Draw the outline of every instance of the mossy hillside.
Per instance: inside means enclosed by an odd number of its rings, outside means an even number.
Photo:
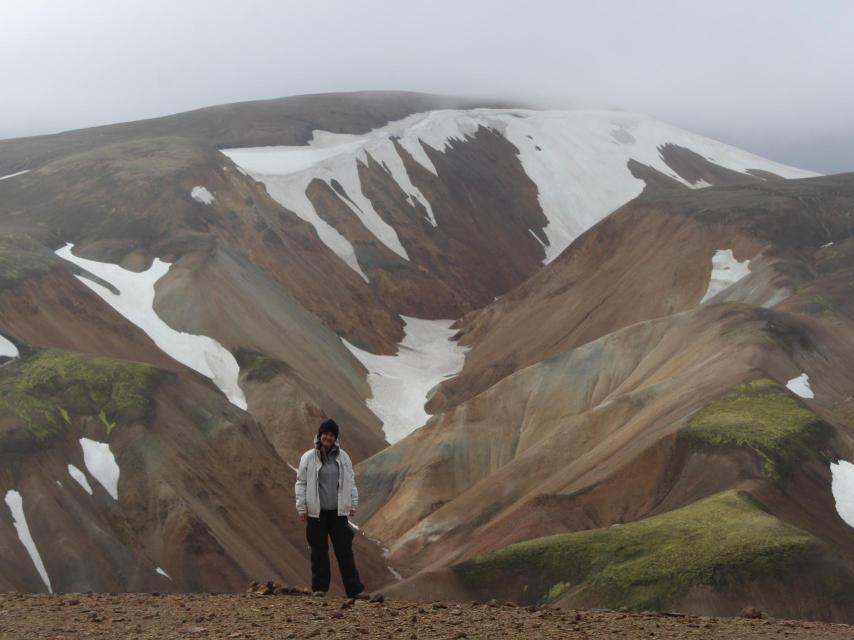
[[[12,287],[32,276],[47,272],[61,265],[62,261],[43,246],[26,236],[0,236],[0,289]]]
[[[764,476],[778,481],[785,475],[795,461],[814,452],[818,446],[829,434],[829,428],[789,391],[772,380],[761,378],[737,386],[720,398],[708,404],[691,418],[687,428],[679,435],[693,447],[735,447],[751,449],[764,460]]]
[[[527,584],[522,588],[526,602],[555,601],[569,591],[583,597],[602,598],[607,606],[643,609],[663,609],[694,586],[705,585],[719,590],[730,581],[764,576],[795,567],[818,542],[814,537],[768,514],[755,499],[743,492],[727,491],[680,509],[625,525],[546,537],[511,545],[460,564],[456,569],[462,580],[475,591],[487,591],[507,582],[510,577],[523,576]]]
[[[144,364],[116,360],[56,349],[41,349],[32,351],[0,368],[0,415],[6,416],[5,423],[15,424],[16,438],[31,444],[45,441],[60,434],[78,418],[100,420],[109,434],[121,413],[132,411],[142,412],[147,409],[156,379],[157,370]]]

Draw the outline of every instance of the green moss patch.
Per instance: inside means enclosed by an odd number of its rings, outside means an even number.
[[[524,599],[530,602],[554,601],[566,593],[603,599],[608,607],[625,606],[638,609],[664,609],[693,586],[705,585],[720,590],[730,581],[762,576],[796,566],[818,542],[814,537],[768,514],[755,499],[745,492],[727,491],[680,509],[625,525],[546,537],[511,545],[455,566],[461,578],[470,588],[480,592],[499,588],[518,576],[525,580]]]
[[[275,375],[287,371],[287,366],[280,361],[260,353],[240,347],[235,354],[235,358],[242,372],[246,374],[248,380],[266,381],[272,379]]]
[[[38,443],[60,434],[78,418],[93,418],[103,423],[108,433],[112,430],[121,414],[128,412],[143,412],[147,409],[155,381],[156,369],[142,364],[116,360],[56,349],[44,349],[30,352],[0,368],[0,416],[16,433],[16,439]]]
[[[829,433],[827,426],[784,387],[771,380],[762,378],[739,385],[723,396],[707,405],[691,418],[688,427],[679,435],[693,445],[720,447],[728,446],[746,448],[756,452],[764,461],[764,474],[770,479],[780,479],[795,461],[815,451],[818,445]]]
[[[546,604],[550,604],[555,602],[560,599],[563,595],[569,591],[571,587],[570,583],[566,582],[558,582],[551,587],[545,595],[543,603]]]
[[[43,246],[28,237],[22,236],[0,236],[0,288],[9,288],[30,277],[47,272],[59,266],[63,262]]]

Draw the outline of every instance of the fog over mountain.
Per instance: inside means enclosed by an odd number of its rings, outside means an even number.
[[[854,47],[846,33],[854,17],[852,4],[832,1],[815,4],[763,1],[751,3],[722,2],[704,6],[667,1],[650,6],[622,1],[600,6],[579,2],[490,3],[478,0],[461,4],[442,0],[420,8],[377,0],[358,3],[250,1],[239,5],[223,2],[126,2],[119,7],[99,0],[80,2],[5,2],[0,9],[0,54],[10,62],[0,72],[5,97],[0,110],[0,138],[18,137],[164,115],[211,105],[316,92],[385,89],[512,99],[540,107],[597,106],[640,112],[725,141],[779,161],[822,172],[854,170],[854,124],[848,116],[854,103],[854,86],[840,79],[854,75]]]

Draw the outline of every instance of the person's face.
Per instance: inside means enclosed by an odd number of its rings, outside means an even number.
[[[320,437],[320,441],[321,445],[328,448],[332,446],[336,442],[336,437],[334,433],[330,432],[323,432]]]

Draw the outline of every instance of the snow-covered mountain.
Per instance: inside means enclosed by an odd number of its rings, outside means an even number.
[[[0,143],[0,470],[7,511],[0,510],[0,587],[22,589],[235,590],[260,577],[303,583],[306,563],[302,532],[292,513],[293,466],[324,416],[338,419],[363,485],[360,561],[373,588],[407,575],[398,591],[419,597],[480,597],[491,588],[506,598],[615,605],[594,574],[563,567],[543,583],[504,581],[502,571],[521,576],[514,544],[552,533],[607,532],[611,525],[633,522],[660,532],[723,510],[734,528],[756,524],[791,544],[769,572],[749,573],[738,562],[777,553],[756,536],[746,536],[724,582],[705,582],[718,540],[695,568],[664,561],[661,548],[639,548],[638,556],[698,578],[653,602],[627,599],[629,606],[680,606],[715,613],[795,570],[825,598],[852,585],[851,529],[841,517],[854,445],[849,423],[850,262],[851,177],[816,177],[639,115],[598,111],[542,111],[416,94],[367,93],[313,96],[218,107],[171,117]],[[789,431],[749,428],[749,443],[715,420],[721,401],[762,420],[771,411]],[[824,609],[813,598],[799,610],[790,602],[762,603],[767,611],[848,620],[854,613],[847,604]],[[831,587],[815,587],[808,559],[837,564]]]

